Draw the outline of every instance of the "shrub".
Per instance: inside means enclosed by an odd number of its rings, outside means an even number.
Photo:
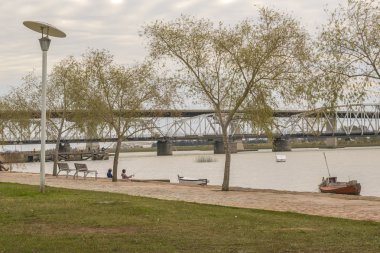
[[[216,162],[216,158],[209,156],[199,156],[196,158],[196,162],[200,163],[215,162]]]

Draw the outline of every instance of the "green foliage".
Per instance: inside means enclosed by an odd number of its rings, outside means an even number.
[[[379,252],[380,242],[378,235],[380,222],[358,221],[303,215],[299,214],[224,207],[136,197],[121,194],[68,190],[48,187],[46,193],[40,194],[37,186],[28,186],[16,184],[0,183],[0,252],[147,252]]]
[[[39,113],[40,103],[40,90],[39,83],[40,81],[33,72],[23,77],[23,86],[13,88],[10,93],[2,97],[2,101],[1,108],[2,114],[0,119],[2,128],[5,129],[0,138],[5,139],[10,136],[17,139],[28,137],[30,133],[31,125],[35,122],[34,117],[36,113]]]
[[[269,139],[272,139],[272,130],[276,123],[274,122],[272,106],[267,103],[270,101],[266,101],[267,96],[259,94],[253,99],[251,99],[247,102],[245,104],[244,116],[254,127],[253,131],[257,134],[265,133]]]
[[[378,0],[348,0],[346,5],[340,5],[337,9],[330,13],[330,18],[326,26],[324,26],[317,44],[318,55],[316,61],[318,68],[313,76],[319,85],[315,86],[320,92],[322,100],[328,106],[334,106],[339,102],[359,102],[367,95],[373,96],[371,88],[379,85],[380,75],[380,16],[379,11],[380,6]]]
[[[83,120],[80,126],[89,136],[99,136],[99,133],[106,132],[111,132],[116,136],[117,140],[113,168],[114,181],[117,181],[117,174],[118,160],[121,142],[137,132],[145,130],[151,130],[150,121],[141,118],[140,115],[141,110],[154,109],[154,112],[160,113],[159,109],[165,107],[169,107],[172,101],[173,83],[163,76],[163,72],[159,72],[156,65],[152,62],[146,61],[140,64],[136,64],[128,67],[116,64],[113,59],[114,57],[106,50],[92,50],[87,51],[82,57],[79,62],[78,80],[81,80],[80,87],[76,94],[82,99],[76,99],[80,104],[80,108],[87,113],[83,116]]]
[[[303,63],[309,56],[306,43],[307,36],[294,19],[288,16],[262,7],[257,20],[245,20],[232,27],[221,24],[215,25],[210,21],[183,16],[175,20],[167,22],[159,21],[144,27],[144,34],[148,39],[148,47],[153,58],[171,62],[170,66],[179,71],[177,76],[190,92],[198,97],[200,102],[211,106],[215,111],[217,120],[221,127],[226,154],[225,171],[222,189],[228,190],[230,165],[230,151],[228,141],[228,131],[236,117],[238,110],[246,110],[249,119],[268,132],[271,127],[272,121],[267,112],[273,109],[279,100],[288,101],[295,101],[304,90],[303,83],[298,80],[303,72]]]
[[[147,62],[127,67],[114,63],[113,56],[107,50],[89,50],[83,56],[80,62],[81,67],[82,81],[81,91],[77,92],[84,102],[80,107],[87,112],[85,129],[95,131],[99,127],[108,128],[113,131],[119,138],[126,138],[130,134],[129,130],[136,131],[133,128],[140,125],[140,130],[144,126],[139,120],[139,116],[140,110],[153,108],[158,109],[170,104],[170,85],[163,85],[164,79],[160,79],[153,63]]]
[[[147,61],[143,63],[127,67],[114,63],[113,56],[108,51],[91,49],[86,52],[80,60],[73,57],[68,57],[54,66],[49,78],[47,89],[47,133],[48,139],[56,139],[56,157],[53,171],[55,175],[58,152],[58,146],[64,133],[74,128],[85,133],[88,138],[101,138],[101,133],[107,132],[115,134],[119,142],[140,131],[153,128],[149,121],[140,117],[140,111],[144,109],[154,109],[158,116],[161,108],[170,106],[173,100],[175,88],[173,80],[165,78],[163,71],[159,71],[158,67],[153,62]],[[29,135],[33,130],[33,126],[36,130],[39,122],[33,119],[36,113],[40,113],[38,109],[40,104],[40,81],[33,72],[24,78],[24,83],[5,98],[2,108],[2,113],[0,129],[7,129],[1,132],[10,131],[15,139],[30,139]],[[115,152],[114,175],[117,175],[117,161],[119,149]]]

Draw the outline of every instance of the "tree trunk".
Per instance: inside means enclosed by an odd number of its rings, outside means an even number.
[[[222,187],[222,191],[229,191],[229,187],[230,171],[231,158],[230,147],[227,132],[227,127],[222,127],[223,137],[224,148],[225,154],[225,162],[224,175]]]
[[[117,182],[118,168],[118,162],[120,150],[121,146],[122,138],[119,136],[117,140],[117,144],[115,150],[113,165],[113,175],[112,180],[113,182]]]
[[[54,156],[53,154],[54,159],[52,160],[54,160],[53,167],[53,176],[57,176],[58,157],[59,153],[59,148],[61,137],[61,135],[58,135],[57,140],[55,147]]]
[[[53,157],[54,162],[53,165],[53,176],[57,176],[57,172],[59,149],[60,142],[62,137],[64,124],[65,120],[63,117],[60,122],[60,125],[58,131],[57,137],[54,154]],[[64,114],[63,116],[65,116]]]

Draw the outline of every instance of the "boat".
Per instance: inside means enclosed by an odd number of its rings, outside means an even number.
[[[130,179],[131,182],[161,182],[170,183],[170,179]]]
[[[276,162],[286,162],[286,155],[277,155],[276,153]]]
[[[339,182],[337,181],[337,177],[326,177],[328,178],[323,178],[321,183],[319,186],[319,190],[323,193],[347,194],[352,195],[359,195],[361,190],[361,185],[356,181],[358,180],[351,180],[347,182]]]
[[[326,178],[322,178],[322,182],[319,184],[319,188],[320,192],[325,193],[345,194],[354,195],[359,195],[361,190],[361,185],[356,181],[358,180],[351,180],[347,182],[339,182],[337,181],[337,177],[332,177],[330,174],[329,166],[328,165],[326,155],[327,154],[323,153],[324,155],[327,171],[329,176],[325,179]]]
[[[196,185],[208,185],[206,184],[210,181],[208,179],[202,178],[193,178],[185,177],[178,175],[178,178],[179,184]]]

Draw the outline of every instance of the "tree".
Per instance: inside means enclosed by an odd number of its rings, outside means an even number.
[[[83,102],[86,102],[81,106],[88,112],[87,123],[87,128],[96,131],[100,125],[105,124],[108,129],[114,133],[117,139],[113,167],[113,177],[112,181],[117,181],[118,169],[118,161],[122,141],[126,140],[130,136],[137,132],[147,128],[145,120],[141,118],[141,110],[154,108],[157,109],[170,104],[171,98],[171,87],[170,82],[163,82],[163,79],[158,78],[154,66],[151,62],[147,62],[127,67],[115,64],[113,60],[113,56],[106,50],[89,50],[83,57],[82,67],[83,66],[82,74],[85,74],[81,95]]]
[[[2,123],[2,131],[3,139],[7,139],[20,140],[34,138],[30,135],[34,132],[38,132],[38,120],[35,119],[35,115],[40,107],[40,90],[38,84],[39,80],[33,72],[22,77],[23,83],[21,86],[15,87],[7,95],[3,96],[2,111],[2,115],[1,119]]]
[[[83,118],[83,114],[78,106],[81,103],[77,101],[82,99],[78,96],[78,89],[81,85],[82,79],[80,79],[81,75],[81,68],[78,62],[72,57],[68,57],[55,65],[49,77],[49,80],[47,88],[47,97],[46,102],[48,110],[47,115],[47,121],[48,137],[56,140],[54,153],[53,176],[57,175],[57,168],[59,148],[64,133],[78,127],[82,122]],[[52,115],[52,111],[58,114],[56,115]]]
[[[171,62],[172,66],[176,66],[184,84],[194,95],[199,97],[213,108],[222,130],[223,140],[225,151],[225,163],[222,190],[229,190],[230,167],[231,159],[228,131],[239,110],[253,111],[261,113],[261,117],[249,115],[252,120],[270,130],[271,119],[267,112],[277,105],[279,100],[288,101],[295,98],[303,89],[302,84],[295,82],[302,69],[302,61],[307,58],[306,41],[306,35],[295,20],[288,16],[274,11],[262,8],[258,20],[245,20],[233,27],[228,27],[220,23],[216,26],[208,20],[191,18],[184,16],[170,22],[157,21],[144,27],[144,34],[148,39],[148,46],[152,57]]]
[[[77,79],[78,63],[71,57],[63,60],[54,67],[47,83],[47,95],[46,99],[47,111],[47,133],[48,139],[56,140],[56,147],[54,153],[53,175],[57,175],[57,167],[59,147],[61,140],[63,134],[68,131],[76,127],[81,120],[81,115],[75,106],[78,103],[74,100],[80,98],[75,96],[77,93],[76,89],[80,80]],[[3,110],[9,114],[4,117],[3,122],[7,122],[6,131],[12,135],[11,138],[24,139],[29,139],[33,138],[32,133],[39,133],[40,122],[41,86],[40,78],[36,76],[34,72],[25,75],[21,86],[15,88],[5,97]]]
[[[380,78],[380,17],[379,2],[376,0],[347,0],[347,6],[341,6],[330,14],[330,19],[323,29],[319,39],[319,45],[320,57],[326,76],[334,76],[335,82],[331,82],[330,90],[330,94],[336,94],[336,96],[341,98],[346,97],[357,100],[365,95],[365,89],[369,86],[379,84]]]

